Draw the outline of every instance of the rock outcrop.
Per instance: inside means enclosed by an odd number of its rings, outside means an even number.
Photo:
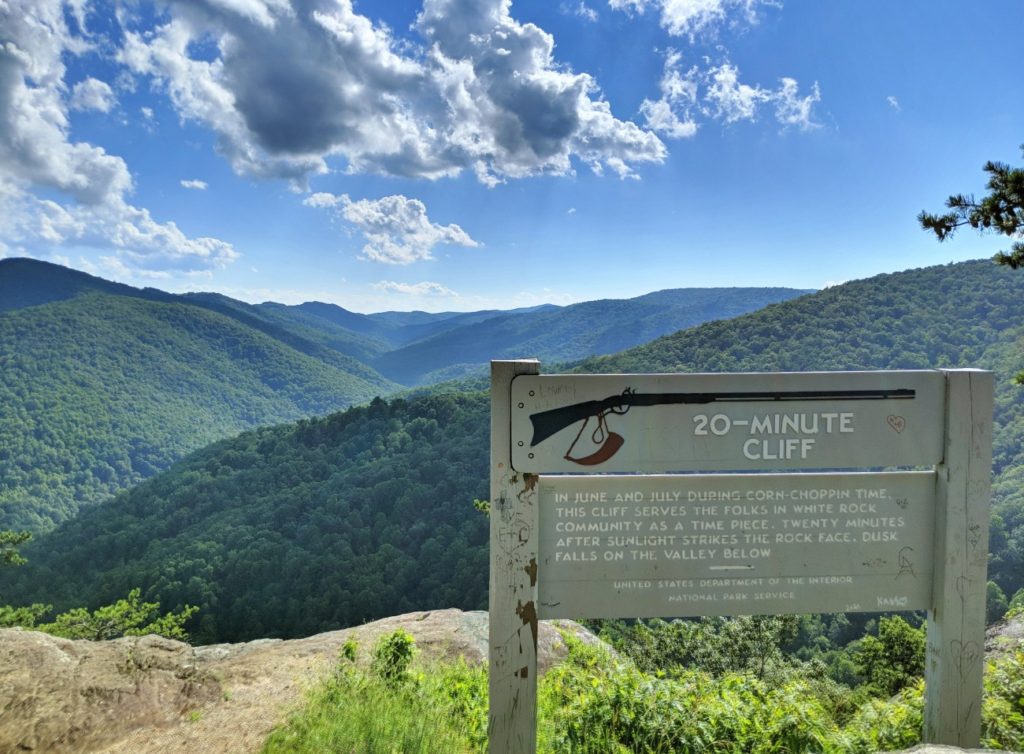
[[[196,647],[154,636],[130,637],[105,642],[71,641],[32,631],[0,629],[0,752],[42,752],[57,754],[246,754],[259,751],[267,735],[302,701],[303,692],[335,666],[341,646],[350,638],[357,640],[364,660],[380,636],[402,628],[413,634],[424,661],[463,658],[474,664],[487,661],[487,613],[448,609],[395,616],[357,627],[295,640],[267,640]],[[573,621],[542,621],[539,636],[539,667],[541,674],[565,658],[567,649],[557,628],[567,631],[584,641],[598,644],[600,640]],[[1024,640],[1024,617],[990,628],[987,650],[993,654],[1014,651]],[[974,754],[980,750],[921,745],[904,754]]]
[[[987,628],[986,633],[985,651],[988,659],[1009,655],[1014,652],[1024,650],[1024,613],[994,624]]]
[[[268,640],[196,647],[154,636],[128,637],[106,642],[73,641],[19,629],[0,630],[0,752],[147,754],[178,752],[192,754],[235,754],[258,751],[269,732],[300,702],[304,691],[337,663],[340,647],[352,636],[366,657],[379,636],[403,628],[413,635],[424,660],[465,658],[470,663],[487,661],[487,613],[447,609],[396,616],[357,627],[295,640]],[[567,649],[556,626],[592,643],[600,640],[572,621],[542,621],[539,636],[539,668],[542,673],[566,657]]]

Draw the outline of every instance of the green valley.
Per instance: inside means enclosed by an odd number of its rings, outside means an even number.
[[[161,474],[23,547],[30,564],[3,574],[0,589],[13,602],[47,601],[61,607],[110,603],[141,584],[144,597],[172,610],[198,604],[201,615],[191,633],[202,642],[269,636],[297,636],[416,608],[483,606],[486,589],[485,519],[470,504],[486,494],[487,401],[485,395],[438,390],[405,400],[380,401],[328,417],[253,431],[202,449]],[[981,261],[909,271],[848,283],[730,320],[705,324],[612,356],[579,363],[577,369],[589,371],[675,371],[813,370],[974,366],[993,369],[997,377],[992,577],[1007,596],[1023,587],[1024,509],[1020,489],[1024,396],[1011,380],[1024,361],[1024,277]]]
[[[506,339],[506,349],[533,348],[538,316],[555,338],[542,352],[563,359],[613,350],[611,342],[577,345],[578,337],[587,327],[606,328],[618,317],[628,324],[615,343],[640,344],[656,328],[674,330],[693,322],[749,310],[802,293],[791,289],[741,289],[668,291],[629,301],[594,302],[565,308],[546,306],[508,312],[355,314],[333,304],[311,302],[296,306],[268,303],[254,305],[212,293],[169,294],[152,288],[138,289],[49,263],[11,257],[0,261],[0,530],[44,531],[162,470],[191,451],[249,428],[324,414],[397,392],[454,359],[460,363],[452,375],[481,370],[497,340]],[[377,370],[385,361],[392,380]],[[429,359],[419,348],[431,342]]]

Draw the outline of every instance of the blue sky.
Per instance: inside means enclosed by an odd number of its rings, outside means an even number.
[[[0,3],[0,256],[34,256],[128,283],[172,290],[215,290],[250,301],[330,301],[357,311],[393,309],[463,310],[634,296],[657,289],[696,286],[785,286],[813,288],[884,272],[993,255],[1002,239],[965,233],[941,246],[916,226],[919,210],[938,210],[949,193],[983,191],[982,165],[988,158],[1020,165],[1024,125],[1019,48],[1024,5],[1016,0],[973,3],[722,0],[423,0],[197,0],[171,3],[8,0]]]

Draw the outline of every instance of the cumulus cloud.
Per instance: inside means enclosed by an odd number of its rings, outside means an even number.
[[[755,87],[739,82],[739,69],[727,62],[708,71],[707,77],[710,81],[704,101],[710,116],[723,120],[727,124],[743,120],[755,120],[758,107],[761,103],[771,100],[771,93],[759,87]]]
[[[179,114],[216,130],[220,149],[240,174],[283,177],[302,185],[310,176],[325,172],[334,158],[349,171],[434,179],[472,170],[484,184],[544,173],[571,174],[574,158],[599,172],[607,167],[620,176],[631,175],[639,163],[663,161],[667,152],[655,134],[614,116],[590,75],[575,72],[553,59],[554,39],[538,26],[513,19],[508,0],[426,0],[414,26],[423,45],[397,44],[389,30],[356,13],[350,0],[315,6],[236,0],[197,0],[188,4],[171,2],[169,21],[152,31],[127,27],[119,59],[133,71],[166,90]]]
[[[459,296],[456,292],[436,282],[425,281],[414,284],[410,284],[384,280],[372,285],[375,289],[387,292],[418,297],[451,298]]]
[[[202,191],[207,189],[208,185],[205,181],[197,179],[184,179],[180,181],[180,185],[184,188],[194,190],[198,190]]]
[[[737,25],[744,22],[750,24],[757,23],[759,6],[777,6],[781,4],[775,0],[609,0],[610,7],[614,9],[642,14],[652,7],[660,13],[660,24],[670,34],[676,36],[692,36],[702,33],[712,33],[722,24]]]
[[[898,99],[894,96],[891,95],[886,97],[887,102],[894,110],[900,111],[901,107]]]
[[[0,237],[6,246],[25,253],[67,245],[113,249],[124,262],[140,268],[154,266],[190,269],[221,266],[238,256],[229,244],[212,238],[189,238],[173,223],[159,223],[148,212],[127,202],[134,185],[125,161],[90,143],[73,141],[70,135],[69,106],[62,95],[67,92],[65,58],[87,52],[90,43],[69,30],[60,0],[9,0],[0,4]],[[105,102],[106,85],[92,78],[72,89],[71,101],[94,109],[98,102]],[[75,16],[84,25],[84,10]]]
[[[104,82],[94,78],[89,77],[74,85],[69,103],[70,110],[109,112],[116,103],[116,98],[110,86]]]
[[[755,121],[763,107],[771,107],[777,122],[785,128],[808,130],[819,127],[813,117],[813,106],[821,100],[820,88],[815,81],[809,94],[800,96],[798,81],[788,77],[781,78],[777,89],[768,89],[741,81],[739,69],[728,61],[703,68],[694,65],[683,71],[681,53],[671,49],[666,54],[664,72],[660,83],[661,97],[657,100],[644,99],[640,109],[649,128],[670,138],[682,138],[695,135],[698,127],[696,119],[698,115],[728,124],[744,121]]]
[[[684,73],[681,69],[682,55],[674,49],[667,50],[663,76],[659,84],[662,96],[657,100],[644,99],[640,108],[649,128],[670,138],[686,138],[694,135],[698,127],[691,114],[697,102],[698,89],[697,78],[698,71],[695,66]]]
[[[353,200],[345,194],[339,196],[319,191],[303,201],[305,205],[318,208],[334,209],[342,219],[360,232],[367,241],[362,250],[364,257],[372,261],[401,265],[432,258],[432,249],[440,243],[470,247],[480,247],[479,243],[473,239],[457,224],[442,225],[431,222],[423,202],[400,195],[393,195],[374,200]]]

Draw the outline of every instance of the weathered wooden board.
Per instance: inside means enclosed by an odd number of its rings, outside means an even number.
[[[509,388],[517,374],[536,373],[540,367],[536,361],[492,361],[492,388],[490,473],[491,479],[489,609],[489,701],[488,744],[490,754],[533,754],[536,750],[536,714],[538,617],[536,609],[538,509],[536,497],[536,477],[515,472],[511,467],[508,427]]]
[[[932,465],[942,460],[945,381],[941,372],[933,371],[872,372],[630,375],[544,375],[516,377],[511,390],[511,443],[513,468],[529,473],[644,471],[828,469]]]
[[[982,689],[984,659],[990,487],[992,459],[993,374],[977,370],[953,370],[948,372],[944,462],[937,467],[937,513],[934,591],[934,609],[929,613],[925,672],[926,688],[924,719],[924,741],[974,749],[980,745]]]
[[[992,424],[992,374],[975,370],[702,375],[540,375],[537,361],[492,362],[490,665],[489,751],[493,754],[530,754],[536,747],[536,628],[539,617],[636,617],[865,611],[929,610],[924,741],[975,747],[979,741]],[[608,476],[607,472],[743,471],[849,469],[934,466],[934,470],[917,472]],[[544,476],[568,472],[592,476]]]
[[[539,483],[539,612],[542,617],[668,617],[930,609],[932,596],[935,472],[895,472],[847,474],[733,474],[670,476],[544,476]]]

